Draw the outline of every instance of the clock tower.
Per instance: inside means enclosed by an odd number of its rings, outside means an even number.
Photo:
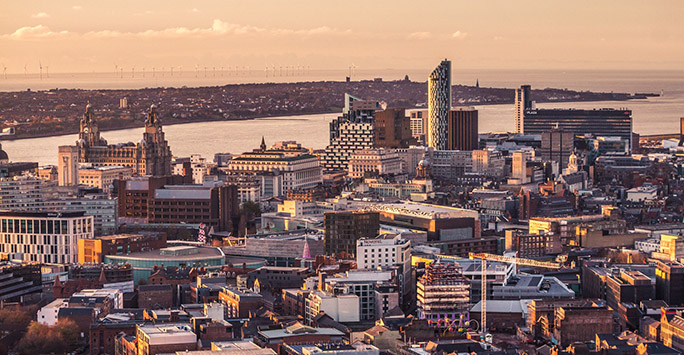
[[[144,166],[144,175],[162,176],[171,174],[171,161],[172,155],[168,143],[165,138],[162,128],[161,120],[156,110],[156,105],[151,105],[145,121],[145,130],[143,135],[143,139],[140,143],[141,147]]]
[[[92,107],[90,103],[87,103],[86,109],[80,122],[80,128],[78,145],[81,146],[85,145],[90,147],[95,146],[107,146],[107,141],[100,137],[100,133],[97,124],[94,119],[92,111]]]

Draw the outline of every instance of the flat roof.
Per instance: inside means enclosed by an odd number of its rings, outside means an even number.
[[[153,325],[149,324],[145,325],[137,325],[138,329],[143,332],[149,337],[150,341],[149,340],[150,345],[175,344],[196,342],[196,335],[192,330],[190,324],[184,323],[171,323],[167,324],[157,324]]]
[[[15,210],[8,210],[0,210],[0,217],[25,217],[48,218],[63,218],[84,217],[85,211],[54,212],[38,212]]]
[[[217,248],[211,247],[194,247],[198,249],[197,253],[185,255],[163,255],[161,250],[155,250],[131,253],[127,255],[108,255],[104,258],[113,258],[116,260],[171,260],[175,261],[192,260],[199,260],[209,258],[224,258],[223,254]]]
[[[384,212],[409,213],[417,213],[425,215],[425,217],[429,217],[439,219],[465,217],[478,218],[478,212],[474,210],[444,206],[412,202],[406,201],[407,202],[389,203],[372,203],[362,204],[359,206],[373,211]]]

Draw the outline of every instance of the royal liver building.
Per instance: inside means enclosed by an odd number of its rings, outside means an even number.
[[[78,163],[89,163],[95,167],[118,165],[131,168],[134,175],[149,175],[158,176],[171,174],[171,151],[162,129],[162,125],[155,106],[151,106],[145,120],[143,139],[137,143],[108,144],[101,136],[92,111],[92,106],[88,104],[80,122],[79,139],[74,146],[59,146],[59,185],[78,185]]]

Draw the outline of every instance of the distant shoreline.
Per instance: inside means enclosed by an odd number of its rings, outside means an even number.
[[[337,98],[345,92],[354,92],[363,97],[386,100],[389,107],[412,109],[426,109],[425,82],[398,81],[314,82],[302,87],[295,83],[241,84],[218,87],[167,89],[140,89],[124,92],[117,90],[60,90],[41,93],[31,92],[16,93],[6,107],[20,113],[6,118],[21,122],[28,122],[36,117],[32,111],[42,110],[44,116],[65,117],[69,120],[66,125],[59,123],[44,123],[32,121],[28,126],[16,125],[16,134],[0,136],[0,140],[11,141],[27,139],[66,136],[78,133],[78,114],[63,107],[56,110],[48,97],[59,100],[70,100],[72,107],[85,101],[83,92],[93,92],[94,106],[103,108],[109,112],[116,112],[117,104],[101,98],[110,95],[129,97],[135,106],[130,106],[127,112],[114,117],[117,121],[100,123],[101,132],[140,128],[144,126],[143,119],[131,119],[131,113],[146,111],[145,103],[166,100],[203,97],[210,97],[209,102],[193,102],[193,107],[180,105],[171,108],[162,119],[165,126],[222,121],[226,122],[281,117],[327,114],[340,114],[341,108]],[[533,90],[538,103],[591,102],[612,101],[617,102],[648,98],[657,94],[637,94],[578,91],[563,89],[546,88]],[[513,89],[455,85],[455,97],[463,101],[454,106],[513,105]],[[297,105],[280,109],[278,105],[287,105],[297,101]],[[264,100],[270,95],[274,95],[276,101]],[[187,116],[188,108],[195,111]],[[30,102],[30,106],[20,106],[22,102],[26,104]],[[24,107],[32,107],[28,110],[20,111]],[[323,92],[322,97],[317,96],[319,91]],[[50,129],[54,124],[56,129]]]
[[[194,120],[190,122],[163,122],[163,126],[169,126],[191,124],[197,123],[216,122],[246,121],[260,119],[311,115],[332,114],[339,114],[339,111],[324,111],[318,112],[295,113],[283,115],[259,116],[227,119],[217,118],[207,118]],[[57,134],[52,134],[48,133],[23,136],[19,137],[15,136],[11,138],[7,136],[0,136],[0,141],[15,141],[28,139],[67,136],[80,133],[78,129],[74,129],[67,132],[61,132]],[[100,128],[101,132],[113,131],[138,128],[144,128],[144,122],[140,121],[118,127],[112,127]],[[472,105],[461,105],[453,107],[470,106],[479,106],[506,105],[499,103],[479,103]],[[588,100],[557,101],[552,102],[563,102],[567,103],[580,102],[599,102],[607,100],[596,100],[586,99]],[[627,101],[640,99],[642,98],[632,98],[621,100],[608,100],[611,101]],[[416,109],[427,109],[424,107],[416,107],[412,108],[406,108],[407,110]]]

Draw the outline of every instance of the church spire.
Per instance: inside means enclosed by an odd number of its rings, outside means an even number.
[[[309,246],[308,240],[305,236],[305,243],[303,251],[302,258],[307,259],[311,259],[310,247]]]
[[[265,140],[263,135],[262,138],[260,146],[261,151],[265,151],[266,149],[266,145]]]

